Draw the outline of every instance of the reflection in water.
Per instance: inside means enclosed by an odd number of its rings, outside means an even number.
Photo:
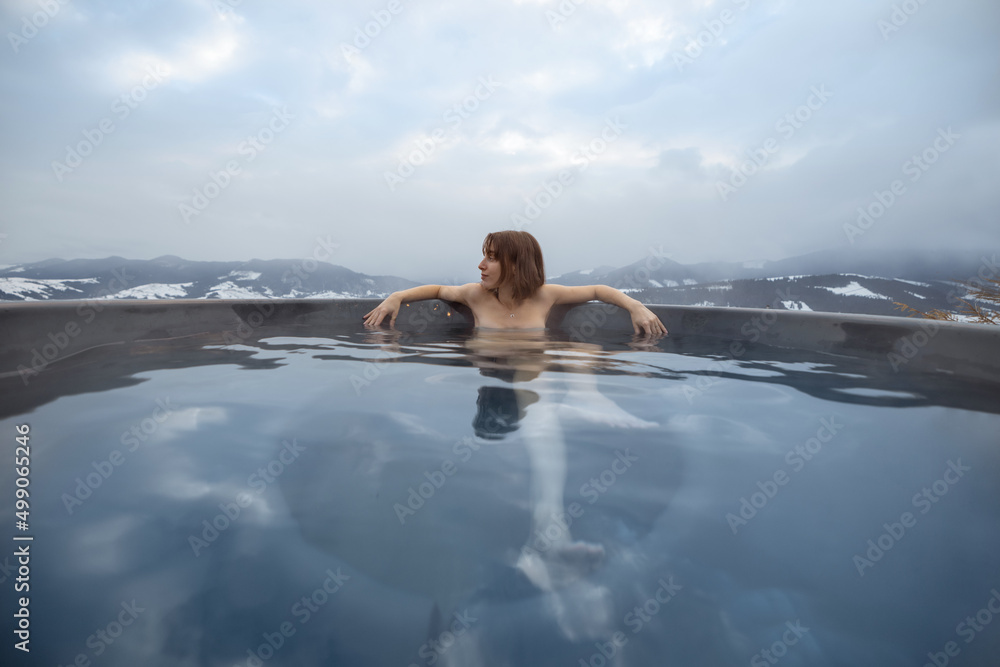
[[[550,592],[579,580],[601,565],[605,554],[602,544],[573,540],[571,527],[558,518],[567,516],[564,499],[567,465],[567,450],[562,420],[567,419],[620,428],[652,428],[658,424],[635,417],[599,392],[594,371],[607,366],[616,353],[605,353],[599,345],[562,341],[557,343],[543,332],[535,332],[477,329],[465,343],[469,358],[483,376],[504,378],[516,388],[480,387],[479,414],[507,415],[514,406],[523,431],[523,442],[527,451],[531,478],[532,522],[528,542],[520,551],[517,567],[541,590]],[[552,377],[555,358],[562,367],[571,362],[577,372],[563,380],[564,392],[559,394],[556,379],[542,375],[547,369]],[[544,535],[545,549],[531,547],[531,536]],[[508,430],[516,426],[495,418],[494,422]]]
[[[474,435],[486,444],[473,444],[477,458],[467,461],[457,458],[459,473],[448,479],[436,473],[445,466],[431,463],[429,472],[386,484],[389,488],[418,489],[417,481],[440,479],[443,489],[438,493],[427,483],[424,501],[412,492],[400,514],[410,551],[405,566],[393,559],[384,567],[376,566],[371,553],[371,535],[364,540],[347,516],[330,516],[314,527],[309,502],[315,500],[316,484],[301,478],[309,469],[294,471],[285,491],[310,540],[379,578],[407,588],[421,582],[420,592],[431,596],[442,619],[472,607],[501,624],[526,613],[544,613],[546,627],[570,646],[581,641],[607,641],[618,629],[614,584],[592,577],[610,558],[623,559],[621,544],[605,549],[609,529],[638,537],[648,533],[656,516],[661,515],[681,468],[666,447],[643,451],[643,441],[629,439],[627,433],[652,430],[657,424],[630,413],[598,390],[598,372],[647,374],[647,370],[623,358],[624,351],[605,352],[602,347],[560,340],[540,331],[478,331],[449,344],[415,342],[396,332],[366,332],[369,348],[364,355],[397,364],[409,362],[471,365],[489,383],[476,388],[476,408],[471,420]],[[628,488],[621,486],[604,497],[600,513],[588,506],[584,517],[579,493],[566,503],[570,441],[577,459],[572,476],[574,489],[612,465],[622,472],[614,446],[635,448],[658,474],[661,491],[653,497],[634,499],[616,516]],[[460,546],[447,540],[453,559],[446,574],[431,572],[433,546],[417,546],[446,527],[436,512],[444,510],[437,494],[444,493],[492,528],[488,536],[465,527]],[[462,657],[498,655],[490,637],[475,629],[462,637]],[[380,429],[369,426],[338,440],[341,446],[359,439],[378,442]],[[512,471],[488,456],[500,455],[477,453],[497,446],[518,462]],[[324,485],[342,495],[351,481],[327,478]],[[478,498],[454,499],[469,483]],[[330,470],[341,466],[324,463],[310,470]],[[642,473],[631,472],[636,484],[643,483]],[[354,498],[371,494],[346,490]],[[501,518],[499,514],[512,509],[517,513]],[[381,475],[394,475],[387,464]],[[525,599],[537,606],[525,610]],[[599,432],[603,441],[591,440]]]
[[[86,639],[134,597],[146,612],[99,657],[100,664],[252,664],[249,655],[287,621],[296,630],[264,665],[330,664],[435,665],[665,664],[746,665],[798,619],[810,631],[783,656],[781,665],[907,665],[953,640],[956,621],[979,610],[995,582],[1000,548],[995,484],[997,408],[995,389],[946,377],[884,372],[870,362],[752,345],[738,361],[719,356],[719,341],[672,338],[650,347],[624,336],[581,346],[550,332],[460,332],[453,335],[261,329],[262,339],[229,346],[198,339],[138,343],[79,355],[42,373],[28,387],[5,385],[2,410],[34,425],[39,455],[32,515],[40,543],[32,585],[33,620],[40,633],[39,660],[68,665],[80,651],[95,659]],[[178,410],[69,515],[60,496],[107,462],[123,433],[149,416],[161,397],[169,397]],[[851,560],[909,509],[919,523],[861,579]],[[957,459],[972,469],[924,516],[909,501]],[[735,535],[725,519],[781,469],[791,478]],[[831,415],[844,427],[799,471],[786,463],[784,453],[804,444]],[[258,493],[247,477],[279,457],[282,439],[294,439],[305,449]],[[306,617],[295,604],[322,588],[332,570],[350,578]],[[996,635],[983,633],[961,651],[966,664],[989,664]],[[216,517],[226,527],[195,557],[187,541]],[[629,639],[609,660],[599,652],[618,631]],[[664,581],[682,586],[669,603],[657,607]],[[239,492],[251,492],[254,501],[229,521]],[[447,634],[460,616],[471,624],[458,639]],[[349,375],[372,370],[370,384],[355,388]]]
[[[539,400],[538,394],[524,390],[514,390],[508,387],[484,386],[478,389],[477,412],[472,424],[476,437],[491,440],[498,440],[517,429],[519,421],[525,417],[524,407]]]

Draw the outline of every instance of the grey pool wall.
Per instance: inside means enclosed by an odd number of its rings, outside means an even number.
[[[59,363],[89,349],[132,342],[199,335],[223,343],[251,342],[266,336],[286,335],[316,337],[362,326],[363,315],[379,304],[381,299],[285,299],[209,300],[180,299],[176,300],[68,300],[5,303],[0,308],[4,344],[0,350],[0,378],[31,378],[31,373]],[[809,350],[872,360],[889,371],[921,371],[1000,382],[1000,326],[946,322],[912,318],[743,308],[649,305],[674,337],[700,336],[720,339],[720,355],[739,359],[743,342]],[[633,331],[627,311],[606,304],[592,303],[554,308],[546,325],[579,342],[597,341],[604,333]],[[403,305],[395,324],[397,331],[411,334],[472,327],[471,313],[461,304],[432,300]]]

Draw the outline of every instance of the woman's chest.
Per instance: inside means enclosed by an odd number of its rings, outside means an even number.
[[[528,300],[511,309],[505,308],[495,297],[491,296],[487,299],[483,299],[478,308],[473,308],[477,326],[493,328],[545,328],[548,312],[544,305],[535,299]]]

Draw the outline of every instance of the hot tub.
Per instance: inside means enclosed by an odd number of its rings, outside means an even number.
[[[993,665],[1000,652],[1000,391],[1000,334],[992,327],[864,316],[742,309],[653,306],[671,335],[653,343],[633,335],[626,314],[597,303],[555,311],[546,331],[502,332],[470,329],[468,312],[439,300],[403,306],[395,331],[364,329],[360,319],[378,300],[199,301],[14,303],[3,307],[2,430],[10,451],[2,475],[9,540],[0,572],[5,590],[3,665],[721,665]]]

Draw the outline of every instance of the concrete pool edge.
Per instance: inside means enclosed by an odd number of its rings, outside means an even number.
[[[237,343],[275,334],[276,328],[296,328],[292,335],[312,334],[320,337],[328,326],[332,330],[360,327],[363,314],[380,303],[381,299],[181,299],[173,300],[67,300],[5,303],[0,306],[5,341],[0,353],[0,377],[11,377],[107,343],[170,338],[206,333],[218,333],[223,342]],[[720,348],[720,355],[739,359],[743,342],[824,352],[869,359],[892,372],[907,370],[944,373],[1000,383],[1000,327],[899,317],[744,308],[649,305],[674,336],[705,336],[733,342]],[[629,314],[614,306],[593,302],[554,308],[547,326],[561,329],[573,340],[588,343],[605,332],[631,332]],[[465,306],[434,300],[404,305],[395,324],[398,331],[415,333],[467,326],[472,322]]]

